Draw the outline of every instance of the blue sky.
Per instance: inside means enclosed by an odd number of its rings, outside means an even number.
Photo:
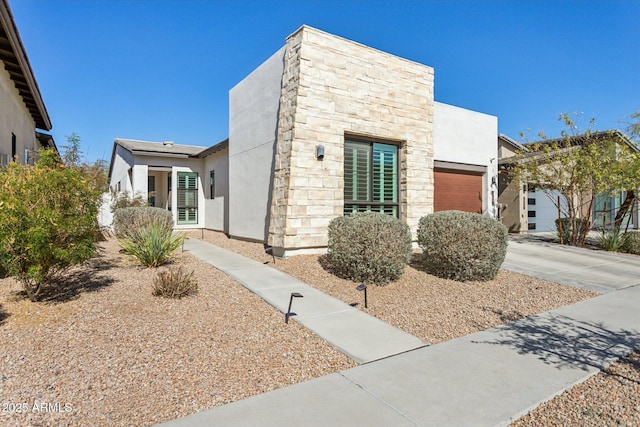
[[[241,0],[8,0],[54,126],[52,132],[59,147],[66,143],[65,134],[79,133],[87,160],[109,159],[114,138],[129,138],[208,146],[228,137],[228,91],[284,44],[287,36],[305,24],[435,68],[435,100],[498,116],[499,131],[517,139],[519,131],[544,131],[550,136],[558,136],[560,128],[557,118],[561,112],[583,112],[585,120],[594,116],[597,130],[625,127],[619,121],[640,108],[640,0],[612,1],[493,1],[321,0],[275,1]]]

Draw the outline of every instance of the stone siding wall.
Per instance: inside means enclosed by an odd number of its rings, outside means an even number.
[[[420,217],[433,211],[433,69],[312,28],[304,26],[287,39],[277,140],[272,203],[268,242],[282,254],[294,249],[326,247],[327,243],[327,225],[332,218],[343,214],[344,198],[344,134],[397,144],[400,148],[400,217],[415,231]],[[318,144],[325,147],[324,160],[318,160],[315,155]]]

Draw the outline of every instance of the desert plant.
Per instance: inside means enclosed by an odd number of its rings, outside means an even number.
[[[174,234],[171,228],[164,227],[159,224],[150,224],[143,227],[128,232],[125,237],[118,239],[126,252],[136,257],[142,265],[149,267],[157,267],[163,264],[169,260],[172,252],[180,246],[184,239],[184,235],[180,234]]]
[[[37,301],[43,285],[54,283],[53,279],[71,266],[84,262],[94,254],[98,234],[97,215],[100,193],[92,188],[80,171],[64,167],[54,151],[41,151],[39,159],[35,166],[20,165],[14,162],[4,168],[0,168],[0,262],[9,275],[17,276],[30,300]]]
[[[508,236],[506,227],[494,219],[479,214],[459,211],[442,211],[420,218],[417,235],[419,244],[423,251],[423,263],[427,272],[440,277],[463,281],[478,280],[493,280],[497,274],[506,254]]]
[[[335,274],[354,281],[371,283],[383,285],[400,277],[409,261],[412,250],[410,228],[398,219],[384,214],[367,212],[368,213],[358,213],[348,216],[334,218],[328,225],[328,259]]]
[[[153,295],[169,298],[181,298],[196,293],[198,289],[197,281],[193,277],[194,272],[187,273],[183,270],[182,266],[176,268],[172,268],[159,272],[154,281]]]
[[[135,207],[143,207],[148,206],[148,202],[141,194],[137,194],[132,198],[128,192],[121,192],[111,191],[112,199],[110,206],[110,211],[115,214],[117,210],[126,208]]]
[[[562,244],[569,245],[571,241],[571,235],[577,243],[581,243],[584,239],[587,232],[588,220],[579,218],[575,218],[572,226],[569,218],[555,219],[557,235]]]
[[[144,206],[145,207],[132,207],[122,208],[115,211],[112,226],[114,234],[118,239],[122,239],[131,235],[135,235],[139,230],[153,224],[171,230],[173,229],[173,218],[171,212],[160,208]]]
[[[623,242],[621,248],[623,252],[629,253],[637,255],[640,255],[640,232],[636,231],[630,231],[625,233],[623,238]]]
[[[607,251],[616,251],[620,250],[624,243],[625,238],[625,234],[619,228],[615,227],[608,230],[602,230],[598,240],[598,243],[601,248]]]

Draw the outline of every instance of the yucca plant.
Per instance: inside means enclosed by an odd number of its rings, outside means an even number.
[[[624,234],[623,243],[621,250],[624,252],[633,254],[640,255],[640,231],[629,231]]]
[[[130,232],[124,237],[119,240],[125,251],[138,259],[142,265],[149,267],[156,267],[161,265],[168,261],[171,256],[171,253],[181,245],[184,239],[184,235],[180,234],[174,234],[173,230],[158,224],[149,224],[148,226],[137,229]]]
[[[607,251],[616,251],[620,250],[625,242],[625,234],[618,228],[614,228],[610,230],[603,230],[599,238],[598,242],[599,246],[603,249]]]

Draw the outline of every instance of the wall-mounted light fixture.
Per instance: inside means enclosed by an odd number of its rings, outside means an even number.
[[[285,315],[285,323],[289,324],[288,323],[289,318],[291,315],[295,315],[295,313],[291,313],[291,308],[293,299],[296,298],[303,298],[302,294],[296,292],[292,292],[290,298],[288,309],[286,314]]]
[[[316,148],[316,156],[318,160],[323,160],[324,156],[324,146],[322,145],[318,145]]]

